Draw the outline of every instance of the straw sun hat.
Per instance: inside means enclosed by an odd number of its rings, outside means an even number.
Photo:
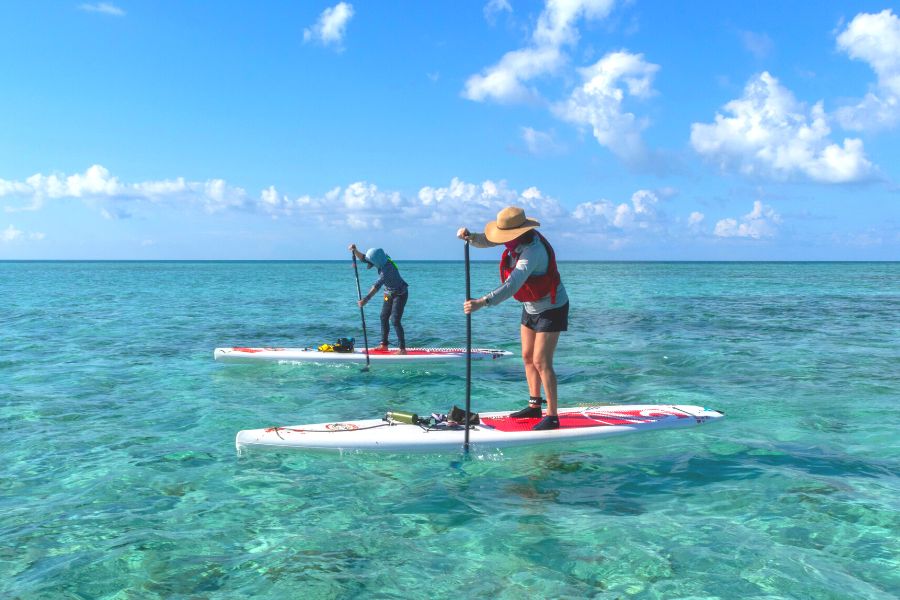
[[[489,241],[500,244],[511,241],[528,231],[540,226],[539,222],[533,219],[527,219],[523,208],[511,206],[503,209],[497,214],[497,219],[486,224],[484,230],[484,234]]]

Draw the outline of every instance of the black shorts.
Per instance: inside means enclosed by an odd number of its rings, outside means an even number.
[[[523,308],[521,320],[521,324],[530,329],[536,332],[558,332],[567,331],[568,325],[569,302],[564,305],[554,309],[549,309],[537,314],[530,314]]]

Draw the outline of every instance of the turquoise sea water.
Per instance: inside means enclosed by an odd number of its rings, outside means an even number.
[[[350,263],[0,263],[0,598],[836,598],[896,598],[900,585],[900,263],[563,263],[560,268],[572,302],[570,331],[562,336],[557,357],[561,403],[693,403],[724,410],[725,421],[695,429],[639,434],[592,444],[495,452],[452,466],[457,456],[271,453],[235,454],[233,439],[238,429],[379,416],[391,408],[426,413],[464,402],[464,369],[376,367],[366,374],[351,366],[244,366],[213,363],[212,348],[233,345],[309,345],[352,335],[361,340]],[[462,263],[399,263],[412,291],[404,320],[410,345],[462,345],[465,340]],[[517,409],[527,396],[520,362],[513,360],[474,365],[474,410]],[[513,302],[474,315],[474,343],[517,350],[519,309]],[[493,262],[473,264],[473,292],[485,293],[497,277]],[[370,340],[376,339],[377,313],[369,308]],[[375,278],[363,271],[363,287]]]

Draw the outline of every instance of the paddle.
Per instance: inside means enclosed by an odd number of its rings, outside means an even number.
[[[367,333],[364,312],[363,306],[360,306],[360,312],[364,339],[366,358],[366,366],[361,370],[366,373],[369,369],[370,361],[367,338]],[[358,293],[358,300],[362,300],[359,276],[358,271],[356,254],[354,250],[351,250],[351,254],[353,263],[356,281],[356,285]]]
[[[471,405],[471,327],[472,319],[471,312],[467,313],[466,352],[466,379],[465,414],[464,453],[467,455],[469,451],[469,425]],[[466,240],[464,253],[465,261],[466,300],[471,300],[470,277],[469,241]]]

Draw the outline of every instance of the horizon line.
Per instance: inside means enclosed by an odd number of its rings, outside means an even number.
[[[0,259],[0,263],[83,263],[87,262],[98,263],[313,263],[332,262],[336,263],[349,262],[349,259],[91,259],[82,258],[78,259]],[[900,263],[900,259],[570,259],[557,261],[561,263]],[[424,263],[428,262],[455,263],[464,262],[463,259],[406,259],[398,262],[409,263]],[[494,259],[469,259],[473,263],[497,263]]]

